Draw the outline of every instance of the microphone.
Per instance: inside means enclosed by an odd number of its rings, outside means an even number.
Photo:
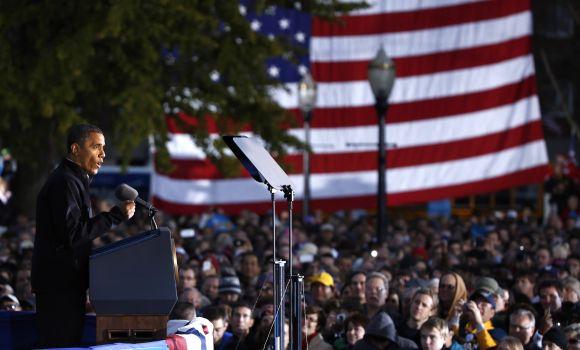
[[[115,194],[116,198],[122,201],[133,201],[151,211],[159,211],[152,204],[138,197],[138,191],[130,186],[126,184],[122,184],[116,187]]]

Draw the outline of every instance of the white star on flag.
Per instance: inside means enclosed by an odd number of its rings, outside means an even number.
[[[210,73],[210,79],[215,82],[217,82],[220,78],[220,73],[217,71],[215,70]]]
[[[288,29],[290,25],[290,21],[286,18],[281,18],[283,19],[280,19],[278,23],[279,23],[280,28],[284,30]]]
[[[296,32],[295,37],[295,38],[298,42],[303,43],[305,40],[305,34],[302,32]]]
[[[270,66],[268,69],[268,74],[273,77],[279,77],[280,70],[279,69],[277,66]]]
[[[261,22],[257,20],[253,20],[250,25],[252,30],[257,31],[259,31],[261,27]]]

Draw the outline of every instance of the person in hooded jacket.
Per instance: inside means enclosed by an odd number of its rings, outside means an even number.
[[[394,322],[386,312],[382,311],[373,316],[366,328],[364,337],[354,345],[353,350],[392,350],[396,349],[407,350],[411,350],[418,349],[418,346],[411,340],[398,336],[396,330]]]
[[[439,281],[438,298],[439,296],[439,316],[449,322],[450,330],[457,334],[459,329],[459,323],[463,305],[467,301],[468,295],[466,285],[462,277],[458,274],[454,272],[449,272],[442,275]]]

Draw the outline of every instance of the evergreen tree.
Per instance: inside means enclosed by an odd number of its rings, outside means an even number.
[[[109,140],[127,161],[134,148],[153,134],[161,159],[166,159],[166,117],[173,118],[172,113],[179,111],[197,117],[198,126],[189,130],[198,144],[207,150],[211,149],[206,126],[207,119],[213,119],[222,133],[233,132],[247,124],[270,145],[272,152],[282,152],[284,145],[298,145],[298,141],[288,135],[279,125],[293,121],[268,95],[268,90],[281,84],[266,74],[265,63],[268,58],[281,56],[294,61],[301,50],[283,38],[271,39],[253,30],[236,0],[102,0],[80,1],[5,0],[0,3],[0,140],[3,146],[8,146],[20,163],[19,184],[26,184],[13,192],[28,196],[22,203],[29,211],[39,185],[64,152],[64,136],[71,125],[82,121],[93,123],[105,129]],[[332,19],[341,13],[362,6],[358,3],[340,3],[336,0],[254,0],[247,10],[260,13],[271,6],[298,8],[314,15]],[[217,158],[221,149],[218,143],[216,153],[209,156]]]

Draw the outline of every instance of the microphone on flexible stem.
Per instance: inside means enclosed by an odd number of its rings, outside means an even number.
[[[121,184],[116,188],[115,193],[116,198],[122,201],[133,201],[138,204],[144,207],[150,211],[155,212],[159,210],[150,203],[138,197],[138,191],[130,186],[126,184]]]

